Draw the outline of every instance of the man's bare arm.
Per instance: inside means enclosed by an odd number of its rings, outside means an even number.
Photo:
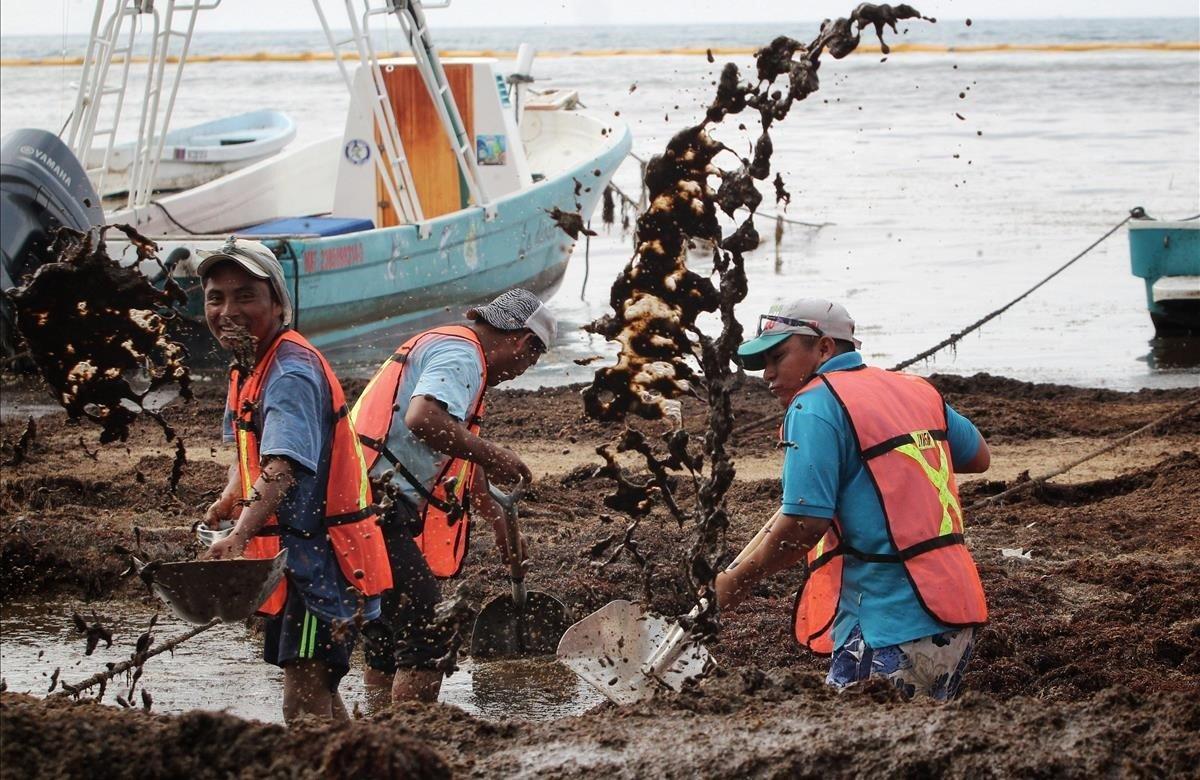
[[[761,580],[799,562],[818,541],[830,526],[831,520],[805,516],[793,516],[778,512],[772,519],[764,536],[751,542],[754,547],[736,566],[718,575],[716,579],[716,589],[719,605],[722,610],[734,607],[748,596],[752,587]]]
[[[236,513],[236,505],[241,496],[239,471],[236,462],[230,466],[227,476],[227,482],[220,495],[208,508],[204,517],[205,524],[212,529],[217,529],[221,521],[232,518]]]
[[[205,557],[214,559],[235,558],[241,555],[249,541],[265,526],[267,521],[276,511],[283,498],[295,483],[292,462],[286,458],[266,456],[260,476],[253,485],[250,502],[242,511],[233,530],[230,535],[214,544]]]
[[[532,475],[528,468],[515,453],[485,440],[469,431],[467,426],[450,415],[440,402],[430,396],[417,396],[412,398],[405,416],[405,423],[415,436],[437,451],[452,457],[469,460],[481,466],[493,480],[509,483],[518,481],[522,477],[532,483]]]

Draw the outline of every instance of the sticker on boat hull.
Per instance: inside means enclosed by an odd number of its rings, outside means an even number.
[[[347,160],[355,165],[362,165],[369,161],[371,153],[370,145],[364,139],[352,139],[344,146],[344,155]]]
[[[477,136],[476,142],[477,150],[477,163],[482,166],[502,166],[506,164],[507,139],[504,134],[490,135],[482,134]]]

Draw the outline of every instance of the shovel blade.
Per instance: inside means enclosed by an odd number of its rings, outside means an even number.
[[[274,590],[284,576],[288,550],[283,549],[272,559],[237,559],[167,563],[160,566],[152,574],[151,590],[180,618],[194,624],[203,624],[214,618],[219,618],[225,622],[237,622],[250,617]]]
[[[471,643],[471,656],[477,659],[485,660],[546,655],[553,655],[561,637],[573,621],[566,607],[556,598],[538,591],[527,591],[523,610],[518,610],[510,594],[494,598],[483,607],[475,621]]]
[[[711,668],[712,662],[707,649],[697,641],[686,641],[678,658],[656,681],[642,673],[641,668],[674,625],[670,621],[650,614],[639,605],[625,600],[616,600],[569,628],[558,645],[558,659],[616,704],[631,704],[648,699],[664,686],[679,691],[686,680],[700,676]]]

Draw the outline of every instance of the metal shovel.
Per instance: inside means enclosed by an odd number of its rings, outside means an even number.
[[[714,664],[705,646],[693,638],[681,625],[650,613],[637,604],[623,599],[611,602],[569,628],[563,636],[557,650],[558,659],[616,704],[632,704],[649,698],[664,687],[678,692],[685,681],[709,673]],[[727,568],[732,569],[754,550],[770,529],[769,521]],[[689,614],[688,618],[695,618],[706,603],[703,599]]]
[[[538,591],[526,590],[524,579],[526,566],[518,558],[521,545],[517,506],[528,486],[521,481],[509,496],[494,487],[489,485],[489,492],[506,513],[507,539],[510,552],[510,570],[511,594],[494,598],[480,610],[474,625],[470,649],[473,658],[484,660],[553,654],[572,619],[565,605],[555,597]]]
[[[283,549],[272,559],[239,559],[192,561],[147,565],[134,557],[135,568],[152,590],[180,618],[192,624],[205,624],[216,618],[228,623],[247,619],[269,597],[284,576],[288,550]]]

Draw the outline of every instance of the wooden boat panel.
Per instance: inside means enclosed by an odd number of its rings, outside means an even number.
[[[417,69],[409,64],[381,69],[424,216],[429,219],[460,210],[467,205],[467,193],[458,174],[457,161],[432,101]],[[474,144],[472,66],[468,64],[446,64],[444,70],[468,134]],[[377,175],[376,184],[379,204],[376,223],[380,228],[401,224],[389,202],[381,181]]]

